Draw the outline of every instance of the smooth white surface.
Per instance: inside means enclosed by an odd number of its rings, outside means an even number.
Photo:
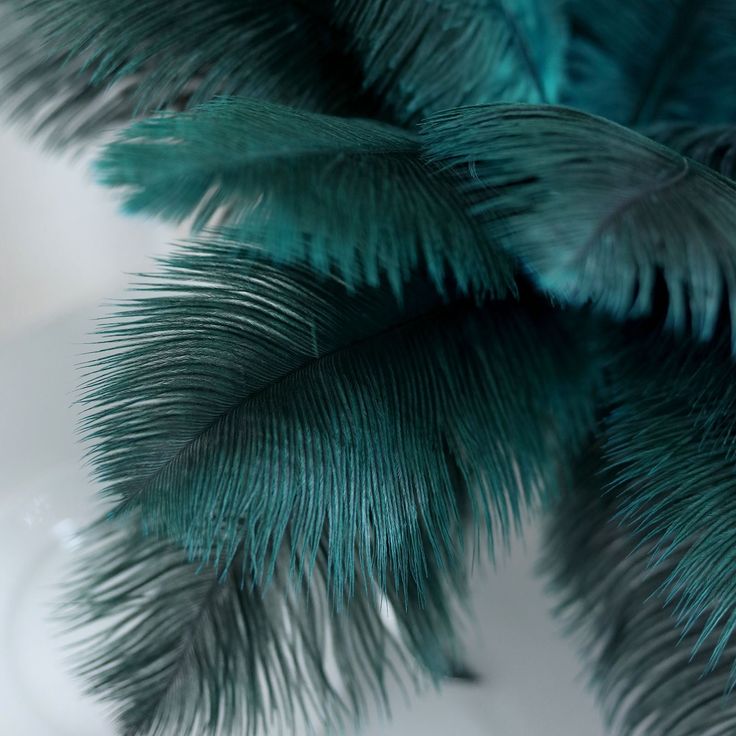
[[[145,268],[146,255],[165,248],[165,230],[116,216],[110,195],[94,188],[81,166],[47,157],[9,133],[0,131],[0,258],[0,590],[0,734],[10,736],[107,736],[114,733],[101,707],[84,698],[67,673],[48,618],[55,587],[70,556],[69,535],[94,512],[93,488],[80,464],[81,449],[75,439],[75,415],[71,406],[77,377],[75,371],[100,300],[119,296],[126,281],[123,272]],[[551,605],[532,572],[537,550],[537,530],[528,529],[526,549],[519,543],[497,572],[478,576],[474,589],[474,623],[468,631],[469,664],[484,678],[476,685],[449,684],[441,693],[429,692],[407,704],[396,702],[393,722],[368,727],[367,736],[603,736],[600,719],[579,675],[580,667],[570,645],[561,639],[548,611]]]
[[[140,270],[146,267],[148,260],[166,241],[168,229],[141,220],[127,219],[117,216],[114,196],[94,184],[85,160],[73,161],[44,153],[33,145],[22,140],[16,131],[0,128],[0,301],[0,338],[102,299],[114,296],[125,286],[124,271]]]

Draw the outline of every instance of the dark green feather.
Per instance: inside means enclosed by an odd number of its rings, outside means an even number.
[[[671,148],[712,168],[728,178],[736,179],[736,127],[731,125],[711,126],[702,126],[691,123],[661,123],[643,128],[642,132],[649,137]]]
[[[84,392],[88,409],[84,427],[99,478],[120,509],[141,508],[145,521],[186,544],[190,553],[226,569],[239,554],[244,555],[250,576],[260,585],[268,580],[287,537],[295,575],[308,574],[326,528],[330,581],[337,594],[353,592],[355,565],[382,585],[390,573],[397,576],[397,589],[406,589],[409,579],[421,586],[428,565],[446,566],[451,559],[460,523],[456,497],[465,495],[477,527],[509,529],[527,501],[554,488],[569,453],[589,426],[596,367],[566,321],[545,308],[493,301],[483,309],[463,300],[446,305],[423,283],[414,284],[402,308],[387,286],[352,295],[335,279],[319,282],[309,270],[273,268],[258,261],[253,251],[233,243],[202,243],[179,250],[166,261],[160,275],[144,280],[142,293],[102,327],[103,352],[94,358]]]
[[[500,105],[459,109],[433,117],[425,124],[425,139],[431,163],[453,171],[471,212],[483,222],[488,238],[518,258],[541,287],[559,300],[579,304],[591,301],[619,319],[655,313],[655,286],[660,275],[668,290],[668,321],[676,331],[689,331],[706,340],[714,334],[722,308],[736,323],[736,184],[704,166],[614,123],[566,108]]]
[[[121,734],[143,736],[203,736],[207,734],[247,734],[340,733],[374,713],[389,710],[389,691],[437,679],[443,651],[453,652],[455,604],[460,590],[447,573],[431,577],[421,606],[413,599],[409,608],[395,607],[399,630],[393,632],[386,617],[387,599],[371,580],[362,580],[348,608],[338,613],[329,599],[325,548],[321,546],[310,586],[295,588],[289,583],[288,556],[280,559],[271,586],[265,591],[235,567],[220,580],[213,571],[198,571],[178,546],[142,533],[136,515],[123,520],[99,522],[81,537],[77,572],[67,584],[63,612],[75,633],[69,637],[77,674],[85,681],[91,694],[109,703]],[[421,649],[417,648],[418,631],[422,631]]]
[[[6,107],[46,136],[51,145],[60,146],[153,110],[187,108],[223,94],[247,95],[322,111],[369,111],[371,103],[358,100],[361,84],[359,71],[341,52],[342,45],[327,20],[316,12],[320,4],[281,0],[181,0],[125,2],[114,0],[8,0],[4,2],[6,29],[0,53],[0,63]]]
[[[563,72],[567,35],[558,0],[335,0],[337,22],[347,29],[354,55],[362,62],[365,84],[390,112],[392,119],[404,124],[447,107],[502,101],[513,102],[557,102]]]
[[[220,95],[238,95],[270,100],[314,111],[376,117],[400,124],[414,123],[423,113],[470,102],[555,100],[561,82],[566,36],[556,1],[528,0],[406,0],[390,4],[377,0],[245,0],[187,0],[128,2],[105,0],[5,0],[6,34],[0,50],[0,71],[15,114],[55,146],[63,146],[155,110],[190,108]]]
[[[230,236],[247,242],[255,236],[267,255],[281,262],[305,261],[319,273],[337,272],[353,287],[367,282],[375,286],[385,275],[398,294],[418,263],[425,263],[439,289],[444,287],[448,274],[462,290],[501,295],[512,283],[511,268],[505,256],[488,243],[478,225],[466,214],[453,186],[424,163],[416,135],[372,121],[318,115],[255,100],[233,98],[219,100],[190,112],[157,117],[133,125],[105,150],[97,165],[100,179],[109,186],[123,187],[127,210],[153,214],[177,221],[193,217],[195,230],[212,223],[228,227]]]
[[[667,607],[661,594],[682,560],[681,549],[662,559],[656,549],[657,538],[644,538],[616,522],[616,497],[603,494],[608,476],[602,472],[599,453],[595,452],[581,464],[576,487],[567,494],[562,494],[548,525],[543,570],[550,576],[552,589],[558,597],[558,614],[579,646],[582,659],[588,664],[594,689],[603,706],[611,733],[627,736],[730,736],[736,727],[736,698],[726,694],[732,675],[731,664],[736,658],[736,644],[729,642],[716,666],[708,666],[708,651],[725,629],[721,620],[707,636],[707,646],[701,646],[707,626],[702,619],[683,633],[674,616],[680,599],[677,594]]]
[[[725,346],[707,350],[676,346],[661,337],[645,338],[629,335],[611,363],[610,398],[613,407],[607,420],[604,459],[610,475],[610,490],[617,495],[620,517],[650,542],[652,566],[666,564],[668,572],[662,588],[668,599],[676,601],[675,617],[687,633],[693,628],[701,632],[696,649],[706,649],[715,668],[724,652],[734,653],[730,643],[736,626],[736,497],[736,368]]]
[[[565,103],[628,125],[640,125],[660,121],[684,120],[705,124],[724,124],[736,119],[736,98],[733,94],[732,70],[736,64],[736,4],[729,0],[568,0],[569,17],[573,29],[568,63],[569,83],[562,98]]]

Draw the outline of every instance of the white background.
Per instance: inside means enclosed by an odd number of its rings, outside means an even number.
[[[75,365],[79,362],[101,301],[122,296],[129,272],[147,269],[152,254],[163,251],[172,233],[150,222],[125,219],[116,213],[113,195],[94,186],[84,162],[51,157],[6,128],[0,128],[0,734],[11,736],[105,736],[114,733],[101,707],[82,697],[75,682],[68,677],[48,619],[49,605],[67,559],[73,531],[91,514],[93,487],[84,468],[74,430]],[[510,559],[476,577],[472,622],[467,631],[470,664],[483,676],[477,685],[448,685],[441,693],[429,692],[407,704],[397,701],[391,724],[372,724],[365,732],[370,736],[482,736],[601,736],[604,732],[571,644],[560,638],[558,625],[548,614],[553,604],[532,572],[538,549],[538,530],[531,526],[526,535],[526,546],[515,543]]]

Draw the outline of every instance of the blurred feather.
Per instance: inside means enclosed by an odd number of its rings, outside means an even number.
[[[97,166],[101,181],[110,186],[122,187],[127,211],[155,214],[177,221],[193,217],[195,230],[212,223],[227,227],[232,238],[246,241],[256,232],[266,254],[281,262],[305,261],[319,273],[337,272],[352,286],[377,285],[385,274],[398,294],[420,260],[426,264],[438,288],[444,288],[448,273],[462,290],[501,295],[513,284],[508,257],[494,249],[464,209],[455,189],[422,162],[417,138],[404,130],[369,121],[317,115],[259,101],[232,98],[220,100],[188,113],[162,116],[135,124],[105,150]]]
[[[329,600],[325,546],[318,552],[315,573],[308,587],[293,588],[288,581],[288,558],[279,562],[272,585],[265,591],[233,569],[220,581],[213,571],[198,571],[178,546],[143,534],[135,516],[97,523],[80,539],[82,552],[74,578],[68,583],[62,612],[75,631],[68,639],[78,675],[86,681],[90,693],[110,703],[122,734],[200,736],[207,734],[280,734],[337,732],[362,721],[372,712],[389,710],[389,690],[436,680],[436,653],[456,646],[451,620],[458,589],[446,572],[429,580],[422,608],[413,600],[409,609],[394,609],[400,623],[399,634],[387,629],[386,601],[370,579],[362,582],[348,609],[338,613]],[[432,633],[434,639],[422,638],[420,650],[406,633],[416,627]]]
[[[120,510],[141,508],[145,522],[187,545],[189,553],[226,569],[241,553],[255,583],[264,586],[271,577],[284,540],[288,537],[295,575],[308,575],[326,528],[330,581],[337,597],[354,592],[354,566],[383,586],[389,574],[395,575],[397,589],[406,591],[410,579],[421,586],[428,565],[447,566],[461,525],[457,496],[466,497],[477,530],[497,528],[503,537],[519,518],[525,502],[554,489],[569,455],[589,427],[596,368],[573,324],[546,308],[499,302],[482,309],[464,300],[444,304],[429,286],[417,281],[401,307],[387,286],[350,295],[336,279],[320,282],[310,270],[274,268],[260,262],[251,249],[228,242],[192,244],[166,259],[162,273],[143,280],[141,294],[101,327],[102,353],[93,357],[84,392],[87,406],[85,430],[98,476]]]
[[[736,117],[736,97],[732,92],[731,74],[736,62],[736,5],[730,0],[599,0],[568,0],[568,11],[572,28],[569,59],[569,82],[561,98],[565,103],[628,125],[640,125],[663,120],[683,120],[706,124],[731,123]]]
[[[610,490],[618,495],[619,515],[649,544],[652,567],[666,566],[668,573],[663,579],[663,589],[669,601],[676,601],[675,617],[686,632],[699,631],[694,649],[708,649],[711,667],[716,667],[725,651],[733,653],[734,647],[729,643],[736,628],[736,581],[732,573],[736,560],[736,367],[725,345],[706,350],[674,345],[660,336],[625,335],[611,362],[610,400],[613,407],[607,419],[604,457],[610,476]]]
[[[328,112],[341,111],[368,112],[371,103],[355,99],[361,85],[359,72],[340,51],[341,45],[330,25],[316,13],[320,3],[304,4],[289,0],[142,0],[135,2],[112,0],[3,0],[5,40],[0,48],[0,70],[7,107],[13,107],[15,116],[33,122],[33,132],[43,134],[52,146],[62,146],[154,110],[189,108],[219,95],[246,95]]]
[[[543,570],[551,577],[551,588],[559,599],[558,614],[579,646],[582,659],[589,665],[595,690],[601,700],[611,732],[625,736],[728,736],[736,730],[736,698],[725,695],[731,679],[731,664],[736,658],[736,643],[728,643],[719,662],[710,668],[701,637],[706,635],[711,647],[724,629],[724,621],[718,621],[712,631],[701,619],[683,633],[673,616],[680,598],[676,594],[668,607],[659,593],[682,561],[682,548],[663,558],[656,553],[656,538],[643,538],[615,521],[615,495],[602,493],[607,476],[601,473],[600,456],[596,450],[580,463],[577,486],[566,494],[562,494],[548,524],[546,545],[543,551]],[[651,565],[652,556],[657,557],[657,565]]]
[[[645,135],[669,147],[714,169],[723,175],[732,179],[736,178],[736,126],[701,126],[690,123],[659,123],[642,129]]]
[[[732,325],[736,322],[736,184],[705,167],[624,127],[566,108],[501,105],[461,109],[433,117],[425,125],[425,139],[430,162],[444,169],[452,169],[471,212],[483,222],[489,240],[502,245],[522,262],[542,289],[562,301],[580,304],[590,300],[619,319],[650,315],[654,310],[656,281],[660,276],[667,288],[669,325],[680,333],[688,329],[702,340],[714,336],[722,308],[728,311]]]
[[[365,85],[388,109],[398,123],[408,123],[430,113],[450,107],[491,102],[556,102],[564,68],[567,35],[564,20],[557,0],[335,0],[335,16],[338,23],[347,29],[355,57],[361,60]]]
[[[562,78],[566,36],[557,0],[405,0],[391,4],[378,0],[246,0],[174,0],[164,3],[145,0],[136,3],[107,0],[1,0],[6,39],[0,47],[0,74],[16,117],[32,123],[32,132],[42,134],[51,146],[62,147],[156,110],[192,108],[217,96],[234,95],[265,99],[313,111],[374,117],[401,124],[411,124],[426,112],[466,103],[497,101],[555,101]]]

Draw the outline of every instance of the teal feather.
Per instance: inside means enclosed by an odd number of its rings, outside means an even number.
[[[5,100],[27,127],[58,147],[124,127],[96,163],[100,181],[118,189],[128,211],[191,224],[195,240],[174,250],[101,325],[82,385],[83,435],[110,514],[84,536],[85,555],[67,597],[67,616],[80,631],[77,668],[93,693],[110,702],[123,734],[294,733],[300,721],[313,731],[341,732],[389,705],[389,688],[452,676],[458,661],[454,621],[465,597],[467,549],[506,540],[530,508],[552,511],[545,565],[589,662],[610,723],[625,736],[715,736],[736,728],[736,705],[723,696],[736,685],[736,624],[734,462],[736,455],[736,264],[735,99],[727,87],[736,56],[736,5],[729,0],[392,0],[140,0],[5,0],[0,58]]]
[[[557,599],[557,614],[577,646],[590,674],[592,686],[602,706],[610,732],[626,736],[724,736],[732,733],[736,722],[736,699],[726,696],[732,677],[732,662],[736,660],[736,643],[730,641],[716,666],[708,666],[708,646],[698,646],[707,626],[702,619],[684,632],[676,620],[677,595],[667,607],[660,592],[683,559],[679,550],[664,558],[656,552],[657,537],[643,538],[629,527],[616,522],[616,495],[602,492],[609,477],[603,470],[599,451],[595,450],[579,462],[579,474],[574,488],[560,496],[548,522],[541,566]],[[707,636],[707,644],[712,647],[725,628],[722,621]]]
[[[188,113],[157,117],[133,125],[105,150],[96,166],[102,183],[121,188],[127,211],[159,215],[177,222],[191,217],[196,231],[211,223],[227,227],[230,237],[247,242],[256,236],[265,253],[279,262],[307,262],[317,273],[337,272],[352,288],[364,283],[376,286],[385,275],[398,295],[420,261],[426,264],[436,285],[443,290],[449,276],[463,291],[501,295],[513,285],[508,258],[489,243],[476,223],[466,214],[453,186],[423,163],[416,135],[372,121],[316,115],[260,101],[235,98],[219,100]]]
[[[198,571],[178,545],[142,533],[136,515],[123,519],[99,522],[79,539],[82,552],[71,580],[67,581],[61,613],[74,630],[66,638],[75,657],[77,675],[85,682],[90,693],[108,704],[121,733],[142,736],[204,736],[208,734],[291,734],[304,729],[311,733],[338,733],[363,722],[372,714],[389,712],[390,692],[433,682],[440,673],[427,667],[438,664],[429,656],[457,645],[453,624],[459,588],[447,573],[428,579],[422,606],[414,599],[408,608],[394,608],[399,632],[390,629],[385,615],[386,599],[370,580],[363,580],[348,608],[339,614],[329,600],[325,549],[321,546],[309,587],[294,588],[289,581],[288,561],[280,560],[271,586],[265,592],[235,569],[221,579],[212,571]],[[430,633],[417,649],[416,630]]]
[[[709,126],[702,126],[691,123],[659,123],[645,128],[641,131],[646,135],[671,148],[712,168],[728,178],[736,179],[736,127],[731,125]]]
[[[155,110],[191,108],[218,95],[245,95],[327,112],[343,111],[366,112],[372,109],[370,101],[358,99],[361,85],[359,69],[341,52],[342,45],[329,21],[317,13],[318,4],[284,0],[181,0],[125,2],[114,0],[5,0],[7,30],[0,51],[0,67],[6,104],[12,104],[15,116],[31,123],[33,132],[43,134],[53,146],[63,146]]]
[[[605,0],[568,0],[568,12],[573,30],[568,63],[569,83],[561,99],[564,103],[627,125],[643,125],[658,121],[690,121],[703,124],[725,124],[733,121],[736,116],[736,99],[730,91],[732,70],[736,62],[736,47],[733,42],[736,31],[736,5],[730,0],[621,0],[616,3]]]
[[[500,105],[459,109],[433,117],[425,125],[425,140],[430,164],[455,172],[460,190],[473,214],[483,222],[489,240],[502,245],[523,264],[539,286],[560,301],[581,304],[591,301],[618,319],[655,314],[656,283],[660,274],[669,292],[668,321],[672,328],[708,340],[715,334],[722,308],[728,312],[732,324],[736,323],[736,185],[710,169],[632,131],[605,120],[565,108]]]
[[[562,80],[566,34],[557,0],[463,0],[407,0],[390,4],[366,0],[271,0],[227,0],[120,3],[109,0],[6,0],[4,17],[9,27],[0,50],[0,72],[15,115],[57,148],[82,140],[156,110],[190,108],[221,95],[239,95],[274,101],[313,111],[376,117],[402,125],[413,123],[423,114],[459,104],[498,101],[555,101]]]
[[[337,23],[348,29],[354,55],[362,64],[365,85],[399,123],[415,122],[422,116],[450,107],[491,102],[556,102],[564,71],[567,34],[563,16],[557,0],[335,0]]]
[[[103,354],[95,356],[84,391],[87,412],[84,427],[99,478],[119,511],[141,508],[144,522],[186,545],[189,553],[225,569],[242,553],[255,583],[266,586],[287,537],[296,577],[308,576],[325,527],[329,546],[329,578],[337,598],[354,593],[354,566],[383,585],[391,573],[402,591],[412,579],[420,586],[429,564],[442,568],[451,562],[461,525],[457,497],[465,497],[477,530],[498,528],[505,537],[528,502],[555,489],[570,451],[589,428],[597,369],[573,329],[546,308],[530,309],[512,302],[494,302],[484,309],[463,300],[446,303],[419,281],[401,307],[387,286],[351,295],[335,278],[321,283],[308,269],[277,269],[259,262],[252,250],[229,242],[196,244],[180,250],[165,262],[161,275],[144,280],[142,293],[101,328]]]
[[[660,337],[637,338],[629,335],[611,362],[610,400],[614,407],[606,421],[604,459],[611,476],[610,486],[618,498],[620,518],[651,543],[651,564],[657,566],[673,556],[663,588],[668,601],[676,601],[675,617],[686,632],[697,629],[701,632],[693,647],[709,651],[711,667],[716,667],[725,651],[734,652],[731,643],[736,625],[736,583],[733,576],[736,545],[736,368],[726,348],[706,350],[674,345]],[[733,662],[732,684],[736,683],[736,657]],[[714,641],[710,634],[719,631]]]

